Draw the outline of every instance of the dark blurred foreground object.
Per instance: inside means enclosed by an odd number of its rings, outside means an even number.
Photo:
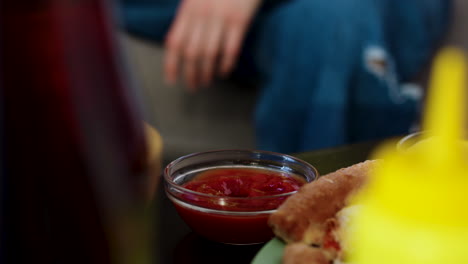
[[[112,29],[111,11],[104,0],[2,0],[0,6],[0,41],[1,59],[0,92],[2,120],[1,171],[1,247],[0,263],[150,263],[148,218],[143,217],[142,200],[150,196],[140,188],[148,188],[146,167],[147,151],[144,127],[121,62],[119,58]]]

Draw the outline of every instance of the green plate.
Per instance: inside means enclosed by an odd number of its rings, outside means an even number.
[[[262,248],[257,254],[254,259],[253,258],[252,264],[281,264],[282,262],[283,251],[285,246],[285,243],[281,240],[277,238],[274,238],[262,247]]]

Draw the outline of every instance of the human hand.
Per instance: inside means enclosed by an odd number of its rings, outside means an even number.
[[[165,45],[166,47],[164,63],[165,78],[168,83],[174,84],[181,74],[184,78],[186,83],[190,90],[195,91],[200,85],[207,86],[216,74],[224,76],[231,72],[236,62],[248,27],[259,5],[262,0],[183,0],[180,6],[175,19],[168,34]]]

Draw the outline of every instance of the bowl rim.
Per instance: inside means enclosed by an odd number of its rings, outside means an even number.
[[[207,154],[220,153],[227,152],[250,153],[254,153],[272,155],[285,157],[294,161],[302,164],[311,169],[314,175],[313,179],[309,181],[306,181],[306,184],[316,181],[320,177],[319,173],[315,167],[309,163],[301,159],[294,157],[290,155],[269,151],[258,150],[240,149],[223,149],[221,150],[214,150],[199,152],[197,152],[182,156],[169,163],[165,168],[163,172],[163,176],[165,183],[176,189],[185,193],[197,195],[203,197],[217,199],[233,199],[242,201],[243,200],[257,200],[275,198],[289,196],[298,192],[298,190],[290,192],[272,195],[261,196],[251,197],[240,197],[220,196],[202,193],[185,188],[175,183],[169,175],[169,170],[176,164],[181,161],[195,156]],[[166,186],[166,192],[167,190],[167,185]]]
[[[398,140],[396,144],[396,149],[399,151],[406,151],[410,146],[405,146],[407,143],[414,139],[416,139],[419,137],[423,137],[428,134],[427,133],[426,131],[417,131],[406,135]]]

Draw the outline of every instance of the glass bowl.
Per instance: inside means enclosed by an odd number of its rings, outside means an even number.
[[[424,139],[425,132],[415,132],[405,136],[398,141],[396,147],[398,151],[405,151],[409,149],[417,143]]]
[[[428,132],[424,131],[419,131],[421,132],[417,132],[410,134],[409,134],[399,140],[396,145],[397,150],[401,152],[406,152],[412,150],[429,142],[438,138],[438,136],[430,136]],[[463,155],[468,155],[468,140],[465,138],[459,140],[460,145],[461,143],[463,153],[466,153]]]
[[[298,190],[289,191],[276,183],[290,180],[306,183],[315,180],[318,176],[317,170],[309,164],[292,156],[270,152],[246,150],[220,150],[215,151],[196,153],[179,158],[168,165],[164,171],[165,190],[168,197],[172,202],[181,217],[192,229],[197,234],[214,241],[230,244],[254,244],[266,242],[274,236],[272,231],[268,224],[268,216],[275,211],[282,202]],[[222,181],[227,182],[225,177],[229,177],[236,173],[241,174],[226,191],[230,195],[208,193],[196,191],[186,188],[188,184],[199,184],[203,190],[208,188],[201,183],[200,177],[205,177],[224,186]],[[276,192],[283,190],[288,192],[277,194],[271,194],[270,189]],[[256,196],[250,196],[252,192],[256,192]],[[282,177],[275,178],[278,174]],[[258,185],[261,190],[257,190]]]

